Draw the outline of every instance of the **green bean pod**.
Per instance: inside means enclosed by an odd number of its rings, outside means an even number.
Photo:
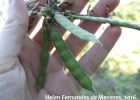
[[[51,37],[55,47],[56,47],[57,52],[58,51],[61,58],[64,62],[67,67],[72,74],[73,76],[78,82],[82,87],[95,93],[95,91],[92,85],[92,82],[88,76],[85,72],[80,66],[79,64],[73,56],[69,49],[68,50],[67,46],[62,38],[62,37],[59,31],[56,27],[54,21],[52,21],[50,25],[51,25]]]
[[[42,52],[40,58],[40,71],[38,76],[36,80],[36,88],[38,93],[40,89],[44,86],[45,81],[45,77],[46,73],[45,75],[46,69],[46,67],[48,63],[49,55],[49,50],[48,52],[49,44],[49,27],[47,22],[46,19],[44,19],[43,24],[43,29],[42,36],[43,34],[42,41]]]

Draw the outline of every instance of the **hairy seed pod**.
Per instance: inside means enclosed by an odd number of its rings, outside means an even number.
[[[38,76],[36,80],[36,84],[37,92],[39,92],[39,91],[44,85],[45,81],[45,77],[46,73],[45,74],[46,70],[46,67],[48,63],[49,55],[48,49],[49,47],[49,27],[47,22],[46,19],[44,19],[43,24],[43,29],[42,36],[43,34],[42,43],[42,52],[40,58],[40,71]]]
[[[55,20],[63,27],[69,31],[73,34],[81,39],[90,41],[95,42],[102,44],[96,37],[95,35],[79,27],[74,24],[64,16],[58,13],[55,13]]]
[[[73,15],[71,16],[75,19],[78,19],[92,21],[104,23],[108,23],[112,25],[120,26],[124,27],[131,28],[138,30],[140,30],[140,24],[132,23],[134,22],[124,21],[118,20],[107,18],[100,17],[88,16],[83,16],[79,15],[81,16],[77,15]]]
[[[52,21],[50,25],[51,25],[51,37],[55,47],[56,47],[57,52],[58,51],[61,58],[64,62],[67,67],[72,74],[73,76],[78,82],[82,87],[95,93],[95,91],[92,85],[92,82],[88,76],[85,72],[80,66],[79,64],[73,56],[69,49],[67,47],[63,39],[62,38],[61,34],[60,33],[56,27],[54,21]]]

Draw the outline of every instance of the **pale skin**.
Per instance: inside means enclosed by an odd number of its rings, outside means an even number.
[[[35,33],[38,34],[32,39],[29,38],[28,34],[31,34],[29,30],[27,35],[28,23],[28,18],[27,9],[25,5],[24,0],[13,0],[7,11],[6,20],[4,26],[0,32],[0,99],[3,100],[44,100],[46,95],[67,95],[71,96],[78,95],[81,90],[81,88],[77,82],[70,73],[66,74],[64,72],[64,65],[56,52],[50,56],[49,61],[46,72],[46,81],[44,86],[37,95],[35,84],[35,80],[38,74],[40,63],[39,58],[40,60],[41,46],[41,33],[39,32]],[[90,77],[93,73],[100,65],[105,59],[108,54],[118,39],[121,33],[121,28],[117,26],[112,27],[108,27],[102,35],[99,40],[103,43],[103,47],[99,44],[95,44],[79,61],[79,63]],[[67,45],[75,57],[76,57],[83,48],[87,42],[83,41],[76,37],[71,34],[66,40]],[[104,5],[106,4],[110,5],[110,11],[114,10],[115,8],[119,4],[119,0],[100,0],[93,9],[95,16],[105,16],[106,12]],[[79,26],[91,32],[95,33],[98,29],[101,23],[83,21]],[[88,0],[68,0],[71,2],[73,1],[75,5],[71,8],[79,13],[86,4]],[[59,28],[63,34],[64,30],[59,27]],[[78,2],[79,2],[80,1],[80,6]]]

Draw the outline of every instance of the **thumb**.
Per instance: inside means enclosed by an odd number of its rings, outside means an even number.
[[[26,30],[27,30],[28,24],[28,12],[25,2],[24,4],[24,0],[5,0],[6,2],[7,7],[5,17],[5,23],[7,24],[11,24],[11,22],[15,22],[16,26],[18,24],[23,28]]]
[[[18,56],[20,52],[23,41],[26,34],[27,29],[28,25],[28,11],[24,2],[24,0],[5,0],[8,6],[6,10],[5,16],[5,20],[2,30],[0,30],[0,61],[4,59],[2,58],[13,57]]]

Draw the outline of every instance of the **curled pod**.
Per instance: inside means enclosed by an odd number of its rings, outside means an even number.
[[[58,52],[61,58],[69,70],[71,72],[73,76],[78,82],[82,87],[95,93],[95,91],[92,85],[92,82],[88,76],[85,72],[80,66],[79,64],[73,56],[69,49],[68,50],[67,46],[62,38],[62,37],[53,20],[50,25],[51,25],[51,37],[55,47],[56,47],[56,49]]]
[[[46,73],[45,75],[46,69],[46,67],[48,63],[49,55],[49,50],[48,52],[49,46],[49,27],[47,22],[46,19],[44,19],[43,24],[43,29],[42,36],[43,34],[42,39],[42,52],[40,58],[40,71],[36,80],[36,88],[38,93],[40,89],[44,86],[45,81],[45,77]]]

